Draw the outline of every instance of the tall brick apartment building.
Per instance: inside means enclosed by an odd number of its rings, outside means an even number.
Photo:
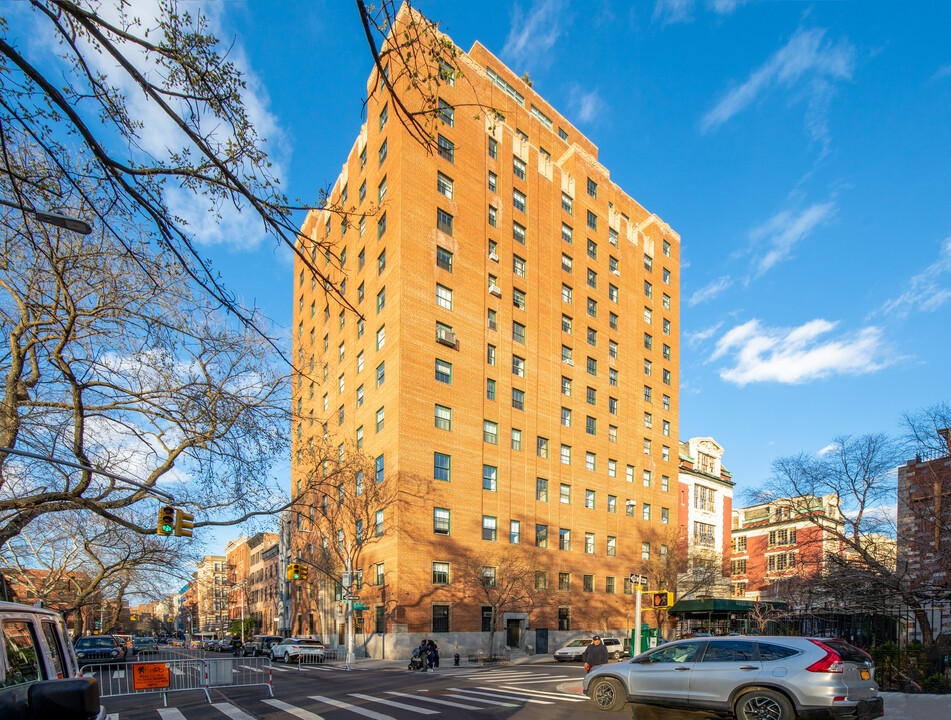
[[[539,597],[523,607],[509,608],[502,622],[512,644],[527,630],[623,629],[634,607],[628,577],[652,551],[641,539],[677,513],[680,236],[614,184],[593,143],[480,43],[457,57],[463,75],[439,86],[438,151],[431,154],[401,125],[375,70],[368,80],[367,116],[329,198],[368,212],[379,203],[380,211],[348,224],[327,211],[311,211],[301,229],[303,248],[330,237],[346,278],[344,296],[360,311],[361,319],[328,298],[298,259],[294,277],[294,354],[306,365],[315,356],[315,376],[295,381],[296,433],[303,441],[321,434],[324,422],[331,440],[351,441],[376,460],[376,478],[397,488],[397,499],[378,516],[384,535],[363,553],[360,601],[368,605],[365,628],[383,633],[479,632],[485,628],[484,607],[462,567],[468,561],[516,547],[537,561]],[[308,631],[315,611],[324,637],[336,630],[332,599],[295,591],[294,631]],[[305,532],[294,539],[297,548],[315,540]],[[294,465],[295,487],[306,469]]]
[[[898,561],[907,573],[911,582],[924,593],[936,598],[930,614],[933,634],[951,633],[951,520],[951,429],[943,429],[938,432],[947,444],[946,452],[937,452],[931,457],[917,457],[898,468]]]

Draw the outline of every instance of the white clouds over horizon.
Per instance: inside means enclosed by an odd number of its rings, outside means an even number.
[[[693,20],[694,0],[657,0],[653,13],[652,20],[659,23],[663,26],[684,22],[690,22]]]
[[[519,4],[513,4],[511,23],[509,33],[502,51],[502,55],[522,65],[532,60],[536,61],[553,47],[564,31],[565,20],[562,16],[567,4],[564,0],[536,0],[527,12],[523,12]]]
[[[882,312],[904,318],[913,310],[928,312],[935,311],[951,299],[951,287],[942,286],[943,276],[947,275],[951,281],[951,236],[943,241],[937,260],[904,284],[907,290],[898,297],[888,301],[881,308]]]
[[[756,318],[730,330],[718,340],[710,361],[729,357],[730,365],[719,372],[721,379],[740,386],[762,382],[776,382],[784,384],[800,384],[837,375],[857,375],[875,372],[887,366],[891,362],[886,356],[881,330],[873,326],[832,338],[825,338],[839,324],[818,318],[795,328],[766,328]]]
[[[597,89],[586,90],[584,86],[573,82],[569,88],[567,99],[568,104],[575,118],[582,123],[590,123],[602,114],[606,106]]]
[[[755,259],[754,277],[759,277],[777,264],[790,258],[796,245],[812,233],[814,229],[834,216],[837,208],[835,201],[831,200],[824,203],[816,203],[800,211],[784,210],[778,213],[761,225],[751,230],[748,237],[754,244],[753,254]]]
[[[846,81],[851,79],[855,63],[855,50],[847,40],[831,41],[826,38],[826,31],[820,28],[808,29],[799,28],[788,42],[751,73],[743,83],[729,90],[701,120],[700,131],[704,134],[715,130],[749,107],[763,94],[778,86],[807,97],[806,128],[815,139],[826,143],[828,138],[826,114],[835,81]]]

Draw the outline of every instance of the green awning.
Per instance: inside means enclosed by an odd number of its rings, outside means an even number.
[[[708,613],[747,613],[757,605],[757,601],[734,599],[709,598],[711,599],[678,600],[669,610],[669,614]],[[775,601],[760,601],[760,604],[783,609],[787,607],[786,603]]]

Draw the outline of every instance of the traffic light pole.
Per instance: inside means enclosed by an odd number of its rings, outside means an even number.
[[[353,604],[352,597],[353,582],[352,563],[349,551],[347,557],[347,564],[346,568],[348,581],[345,588],[347,594],[346,601],[347,631],[347,648],[346,669],[350,671],[350,665],[355,662],[355,657],[353,648],[354,644],[353,623]]]
[[[634,646],[631,652],[632,658],[641,652],[641,623],[642,601],[642,587],[639,582],[635,589],[635,617]]]

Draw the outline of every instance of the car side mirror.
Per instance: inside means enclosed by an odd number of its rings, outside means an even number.
[[[30,717],[36,720],[46,720],[53,717],[59,720],[89,720],[98,716],[100,709],[100,695],[98,682],[95,678],[79,677],[34,682],[29,688],[28,695],[30,710]]]
[[[639,664],[649,664],[653,662],[650,656],[641,656],[633,659],[632,662]]]

